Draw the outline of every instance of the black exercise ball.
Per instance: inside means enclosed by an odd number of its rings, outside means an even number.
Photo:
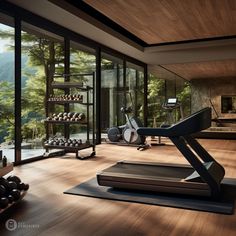
[[[0,208],[4,209],[5,208],[8,206],[9,202],[7,198],[5,197],[1,197],[0,200]]]
[[[20,199],[21,195],[20,190],[16,189],[13,189],[10,193],[10,195],[12,195],[14,199],[14,201],[16,201]]]
[[[25,184],[24,189],[24,191],[27,191],[29,188],[29,184]]]
[[[14,197],[12,195],[8,195],[7,198],[9,202],[9,203],[13,203],[14,201]]]
[[[8,183],[9,187],[8,185],[8,191],[10,191],[14,189],[17,189],[18,186],[16,182],[10,181]]]
[[[21,180],[19,177],[12,175],[7,178],[8,181],[12,181],[18,184],[22,181]]]
[[[0,185],[0,197],[1,197],[5,196],[6,192],[6,188],[2,185]]]
[[[9,188],[9,184],[8,180],[7,180],[2,177],[0,179],[0,185],[4,186],[7,192],[8,190],[10,187]]]
[[[18,183],[17,189],[22,190],[24,190],[25,186],[25,185],[22,181],[19,185]]]

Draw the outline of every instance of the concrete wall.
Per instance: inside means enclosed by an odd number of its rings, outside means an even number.
[[[191,106],[192,112],[194,112],[202,108],[210,105],[209,98],[212,102],[217,112],[220,117],[228,117],[235,118],[236,120],[236,115],[235,113],[229,114],[231,113],[221,113],[221,95],[235,95],[236,97],[236,78],[219,78],[215,79],[200,79],[192,80],[191,83],[191,93],[192,91]],[[216,116],[213,110],[212,114],[212,118],[216,117]]]

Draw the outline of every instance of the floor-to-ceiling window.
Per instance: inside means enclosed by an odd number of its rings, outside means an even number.
[[[162,108],[162,105],[165,101],[165,80],[157,77],[152,74],[149,74],[148,81],[148,108],[148,116],[147,123],[149,127],[158,127],[163,123],[165,122],[165,116],[164,112]]]
[[[123,63],[121,59],[117,58],[105,53],[102,53],[101,68],[101,129],[102,133],[106,133],[107,129],[112,126],[121,125],[124,120],[123,115],[120,110],[122,106],[125,106],[125,99],[123,69]]]
[[[0,149],[3,150],[3,155],[7,156],[9,161],[14,161],[15,125],[14,115],[15,115],[14,109],[15,103],[15,82],[14,69],[15,59],[14,52],[15,54],[14,47],[15,43],[14,42],[15,31],[14,28],[13,19],[0,13]]]
[[[101,69],[101,130],[104,137],[106,137],[107,129],[113,126],[117,126],[125,124],[126,120],[124,115],[121,111],[122,107],[132,107],[132,114],[128,115],[139,117],[144,122],[144,67],[135,64],[114,56],[110,54],[102,52]]]
[[[160,67],[155,73],[149,74],[148,81],[148,96],[147,94],[148,102],[148,126],[153,127],[158,127],[162,125],[171,123],[176,122],[190,114],[190,88],[189,83],[182,78]],[[165,106],[163,106],[169,98],[177,98],[179,106],[173,109],[165,109]]]
[[[51,83],[54,73],[64,73],[64,46],[63,39],[53,34],[24,22],[22,23],[21,44],[21,122],[21,134],[22,138],[21,149],[22,150],[21,159],[25,159],[43,155],[44,152],[43,143],[46,137],[45,125],[43,121],[45,118],[47,113],[46,109],[51,109],[46,99],[46,89],[47,83]],[[61,132],[60,127],[58,131],[54,130],[54,133]],[[50,94],[53,91],[49,91]]]
[[[131,105],[133,109],[133,115],[139,117],[143,122],[144,118],[144,68],[135,64],[127,62],[126,65],[126,91],[128,91],[131,98]]]
[[[190,84],[189,82],[182,79],[180,79],[176,78],[176,96],[181,103],[182,109],[182,116],[185,117],[189,115],[190,115],[191,111],[191,95]],[[178,113],[176,114],[176,118],[178,121],[181,117],[182,119],[181,115],[178,109]]]
[[[87,107],[89,110],[88,114],[89,116],[88,120],[89,124],[89,138],[92,139],[93,125],[95,123],[95,119],[93,122],[93,110],[95,113],[95,105],[93,102],[93,95],[95,100],[96,93],[95,88],[96,88],[95,83],[95,79],[92,75],[93,73],[95,77],[96,65],[96,53],[95,49],[91,48],[75,42],[70,40],[70,66],[69,71],[73,76],[70,78],[75,80],[73,81],[81,82],[85,88],[85,86],[90,86],[88,87],[92,88],[85,92],[79,91],[79,95],[83,96],[81,104],[77,103],[71,104],[69,106],[69,112],[75,112],[84,113],[87,117]],[[75,137],[73,138],[81,139],[85,141],[88,138],[86,137],[87,131],[87,126],[70,125],[70,137]],[[78,93],[78,90],[75,89],[72,93]]]

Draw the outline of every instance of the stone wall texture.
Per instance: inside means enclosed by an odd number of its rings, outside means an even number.
[[[236,78],[218,78],[216,79],[200,79],[192,80],[191,83],[191,112],[194,112],[199,110],[204,107],[211,106],[210,102],[210,98],[211,100],[215,108],[215,109],[220,117],[226,117],[235,118],[236,120],[236,114],[234,113],[221,113],[221,96],[224,95],[232,95],[236,96]],[[212,110],[212,118],[216,117],[216,113]]]

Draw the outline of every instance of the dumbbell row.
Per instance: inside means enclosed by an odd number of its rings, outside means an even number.
[[[67,100],[72,101],[78,101],[82,102],[83,100],[83,95],[79,94],[70,94],[66,95],[51,95],[49,99],[49,101],[69,101]]]
[[[78,147],[82,144],[82,140],[80,139],[60,139],[56,138],[54,139],[50,139],[44,142],[45,145],[59,146],[72,147]]]
[[[54,113],[51,117],[47,117],[46,120],[48,121],[52,120],[53,121],[83,121],[85,118],[85,114],[83,113],[70,112],[66,113],[67,112],[63,113],[57,113],[59,114]]]

